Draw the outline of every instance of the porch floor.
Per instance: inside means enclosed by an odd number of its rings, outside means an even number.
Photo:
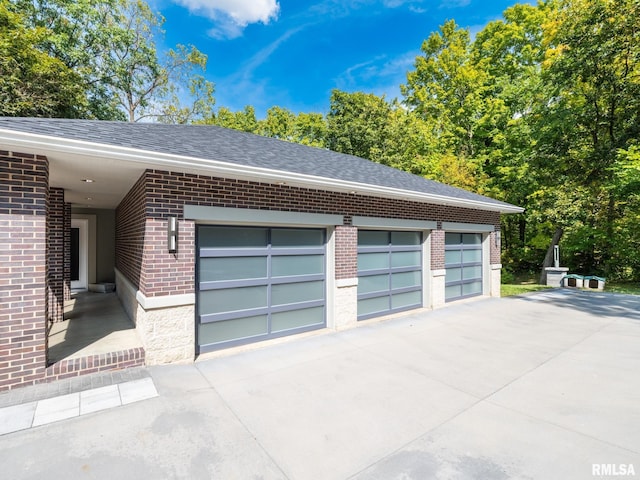
[[[128,317],[115,293],[104,293],[80,292],[72,294],[72,299],[65,303],[64,321],[53,324],[49,334],[49,362],[54,363],[61,360],[77,358],[120,351],[143,346],[132,322]]]

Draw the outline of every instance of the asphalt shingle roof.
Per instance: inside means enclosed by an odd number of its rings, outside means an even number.
[[[27,133],[130,148],[161,153],[193,157],[204,160],[213,160],[286,172],[290,172],[371,185],[398,189],[484,203],[496,207],[514,207],[509,204],[360,158],[319,148],[311,147],[215,126],[193,125],[172,125],[149,123],[137,123],[60,119],[0,117],[0,129],[12,130]]]

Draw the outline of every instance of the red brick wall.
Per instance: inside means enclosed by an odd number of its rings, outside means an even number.
[[[330,192],[313,189],[187,174],[150,170],[142,176],[117,209],[116,267],[147,296],[156,296],[185,293],[193,293],[195,264],[194,237],[193,223],[182,220],[183,205],[188,204],[208,206],[336,214],[343,216],[345,224],[349,225],[353,215],[488,224],[499,225],[499,213],[456,207],[441,206],[408,201],[379,198],[362,195]],[[166,218],[173,215],[179,217],[179,249],[176,255],[167,253],[166,238]],[[344,255],[336,265],[336,278],[355,278],[355,258],[347,262]],[[444,268],[444,254],[441,260],[437,258],[433,268]],[[432,243],[432,256],[437,255],[436,244]],[[338,237],[337,248],[344,238]]]
[[[47,293],[46,284],[47,223],[46,219],[48,195],[48,160],[44,157],[0,151],[0,390],[34,383],[44,375],[46,360]]]
[[[491,232],[490,237],[490,264],[501,264],[501,244],[499,238],[501,238],[499,229],[498,231]]]
[[[335,230],[335,279],[357,278],[357,237],[358,228],[350,226],[337,226]]]
[[[141,286],[141,277],[145,235],[146,205],[147,200],[145,183],[147,174],[143,174],[121,202],[116,210],[116,268],[131,281],[134,286]]]
[[[146,296],[176,295],[193,293],[195,278],[195,223],[192,221],[178,220],[178,249],[176,253],[169,253],[167,245],[167,219],[147,218],[145,226],[145,242],[140,289]]]
[[[431,230],[431,270],[441,270],[445,268],[445,232],[442,230]]]
[[[64,223],[64,241],[63,264],[63,276],[64,300],[71,300],[71,203],[64,203],[64,215],[63,219]]]
[[[65,239],[65,213],[64,190],[60,188],[50,188],[49,192],[48,231],[47,235],[48,243],[48,251],[47,255],[48,265],[48,283],[47,281],[48,292],[49,320],[52,322],[58,322],[63,320],[64,309]]]

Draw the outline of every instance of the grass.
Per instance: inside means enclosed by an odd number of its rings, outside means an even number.
[[[533,284],[528,283],[524,284],[501,284],[501,296],[503,297],[516,295],[538,291],[550,288],[552,288],[545,285]]]
[[[605,292],[628,294],[635,295],[640,295],[640,282],[605,282]]]
[[[501,296],[505,297],[538,291],[553,287],[537,284],[533,278],[518,278],[513,283],[501,285]],[[627,294],[636,295],[640,295],[640,282],[605,282],[605,292]]]

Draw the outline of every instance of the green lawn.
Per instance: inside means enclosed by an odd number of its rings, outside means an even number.
[[[605,285],[605,292],[618,293],[637,295],[640,295],[640,282],[606,282]]]
[[[501,284],[501,296],[503,297],[517,295],[525,293],[533,292],[550,288],[552,288],[544,285],[534,284]]]
[[[517,295],[552,288],[547,286],[526,282],[527,283],[507,284],[501,284],[501,295],[502,297]],[[605,282],[605,292],[629,294],[636,295],[640,295],[640,282]]]

